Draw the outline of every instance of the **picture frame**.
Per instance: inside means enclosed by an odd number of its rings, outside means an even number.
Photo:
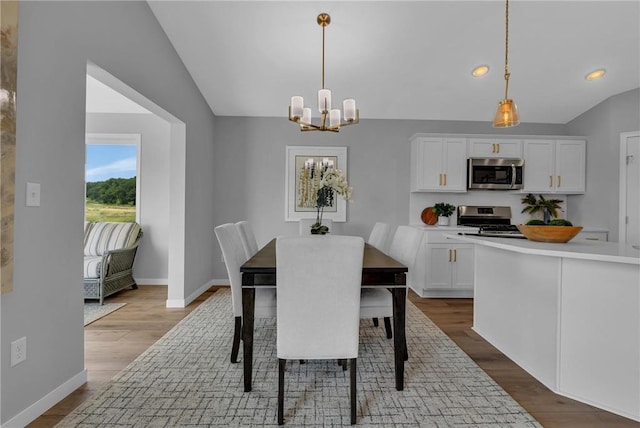
[[[296,221],[307,218],[316,218],[317,212],[314,201],[315,188],[304,185],[303,172],[305,162],[331,162],[335,169],[340,169],[347,177],[347,147],[320,147],[298,146],[286,146],[285,186],[285,221]],[[335,206],[323,208],[323,219],[330,219],[334,222],[346,222],[347,215],[346,210],[347,202],[337,194],[334,200]]]

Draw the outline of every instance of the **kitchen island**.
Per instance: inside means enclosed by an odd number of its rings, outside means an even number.
[[[630,245],[611,242],[572,241],[565,244],[538,243],[523,239],[492,238],[446,234],[447,238],[474,245],[474,330],[481,336],[554,392],[633,419],[640,422],[640,251]]]

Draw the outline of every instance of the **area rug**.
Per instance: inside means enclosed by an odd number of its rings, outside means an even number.
[[[245,393],[243,389],[243,365],[229,363],[233,324],[229,290],[219,290],[190,314],[106,385],[59,423],[57,427],[98,427],[102,426],[151,427],[276,427],[277,386],[276,330],[275,319],[257,320],[254,341],[254,369],[253,392]],[[541,427],[538,423],[417,308],[408,301],[407,308],[407,338],[410,358],[405,367],[405,390],[396,391],[393,365],[393,342],[386,338],[383,327],[373,327],[371,320],[362,320],[358,366],[357,427]],[[325,427],[350,425],[349,376],[333,361],[308,361],[305,365],[295,361],[287,364],[285,406],[285,424],[292,427],[307,426]]]
[[[84,303],[84,327],[103,317],[121,308],[127,304],[125,303],[106,303],[102,305],[98,303]]]

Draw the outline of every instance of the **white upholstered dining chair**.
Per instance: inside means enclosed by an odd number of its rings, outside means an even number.
[[[391,294],[388,290],[381,288],[363,288],[361,298],[361,318],[365,319],[370,318],[374,319],[379,318],[384,318],[385,330],[388,338],[392,338],[391,321],[393,314],[393,303]],[[423,232],[416,228],[408,226],[398,226],[391,243],[388,253],[391,257],[408,267],[410,273],[414,268],[418,251],[423,238]],[[409,273],[406,278],[409,279]]]
[[[239,349],[242,325],[242,292],[240,268],[248,258],[245,252],[240,234],[235,224],[231,223],[227,223],[216,227],[214,230],[218,241],[222,251],[229,279],[232,298],[232,311],[235,319],[234,328],[234,335],[232,344],[231,363],[237,363],[237,357]],[[276,293],[274,288],[262,288],[258,287],[255,291],[255,318],[266,318],[276,316]]]
[[[248,222],[249,221],[240,221],[235,224],[240,234],[242,240],[242,244],[248,259],[252,257],[258,251],[258,247],[256,239],[253,230]]]
[[[364,247],[364,241],[362,237],[325,235],[327,236],[298,236],[278,237],[276,244],[277,304],[277,354],[279,366],[278,387],[278,425],[284,424],[284,377],[286,360],[350,359],[350,378],[351,424],[356,423],[356,367],[359,339],[359,313]]]
[[[389,224],[382,222],[376,222],[373,227],[369,236],[367,243],[375,247],[383,252],[386,252],[388,237],[390,229]]]
[[[312,218],[304,218],[299,220],[299,235],[311,235],[311,227],[316,221],[316,217]],[[322,225],[327,226],[331,234],[332,232],[332,219],[323,218]]]

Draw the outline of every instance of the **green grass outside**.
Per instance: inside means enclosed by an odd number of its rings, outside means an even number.
[[[136,207],[131,205],[113,205],[103,204],[88,200],[86,203],[85,217],[86,221],[93,222],[103,221],[108,222],[136,222]]]

